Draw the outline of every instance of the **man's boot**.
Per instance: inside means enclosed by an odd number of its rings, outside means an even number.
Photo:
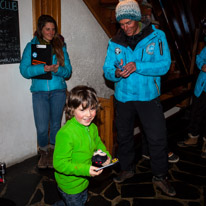
[[[113,181],[117,183],[121,183],[130,178],[134,176],[135,172],[132,170],[130,171],[121,171],[118,175],[118,176],[113,178]]]
[[[43,169],[47,168],[47,158],[48,154],[47,151],[46,151],[39,149],[40,157],[39,161],[38,162],[38,168]]]
[[[176,194],[176,192],[173,186],[171,186],[171,184],[169,182],[167,177],[155,176],[153,176],[152,183],[153,181],[153,186],[154,184],[157,188],[162,189],[160,190],[169,196],[175,196]]]
[[[202,152],[201,156],[202,158],[206,158],[206,137],[203,137],[203,141]]]
[[[48,167],[49,168],[53,168],[53,158],[54,148],[49,148],[48,153],[47,161]]]
[[[199,135],[194,136],[190,133],[188,133],[188,139],[187,139],[183,141],[178,142],[177,145],[180,147],[188,147],[192,146],[194,146],[192,147],[197,146]]]

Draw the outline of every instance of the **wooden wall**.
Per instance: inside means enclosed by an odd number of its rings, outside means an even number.
[[[41,16],[43,14],[51,15],[56,21],[58,26],[58,33],[61,33],[61,0],[32,0],[32,5],[33,23],[33,32],[35,32],[37,27],[37,21],[40,15]]]

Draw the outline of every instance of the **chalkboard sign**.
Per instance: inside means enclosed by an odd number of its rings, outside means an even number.
[[[0,0],[0,64],[6,64],[19,63],[20,61],[20,49],[19,30],[19,24],[18,7],[18,3],[17,1],[5,0]]]

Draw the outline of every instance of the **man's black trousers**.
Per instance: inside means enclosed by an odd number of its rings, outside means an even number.
[[[153,175],[157,176],[166,175],[168,171],[168,154],[166,130],[166,124],[165,119],[162,108],[159,98],[149,101],[132,101],[124,103],[115,100],[115,122],[117,130],[118,152],[118,156],[122,170],[130,171],[134,169],[134,160],[135,156],[134,143],[134,126],[135,118],[138,116],[143,128],[145,136],[147,139],[149,150],[150,158],[151,158],[150,162]]]

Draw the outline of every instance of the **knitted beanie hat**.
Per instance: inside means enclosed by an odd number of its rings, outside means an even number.
[[[137,21],[140,21],[141,19],[141,14],[140,9],[138,3],[134,0],[119,0],[118,6],[117,4],[115,11],[116,13],[116,19],[118,22],[123,19],[129,19]]]

